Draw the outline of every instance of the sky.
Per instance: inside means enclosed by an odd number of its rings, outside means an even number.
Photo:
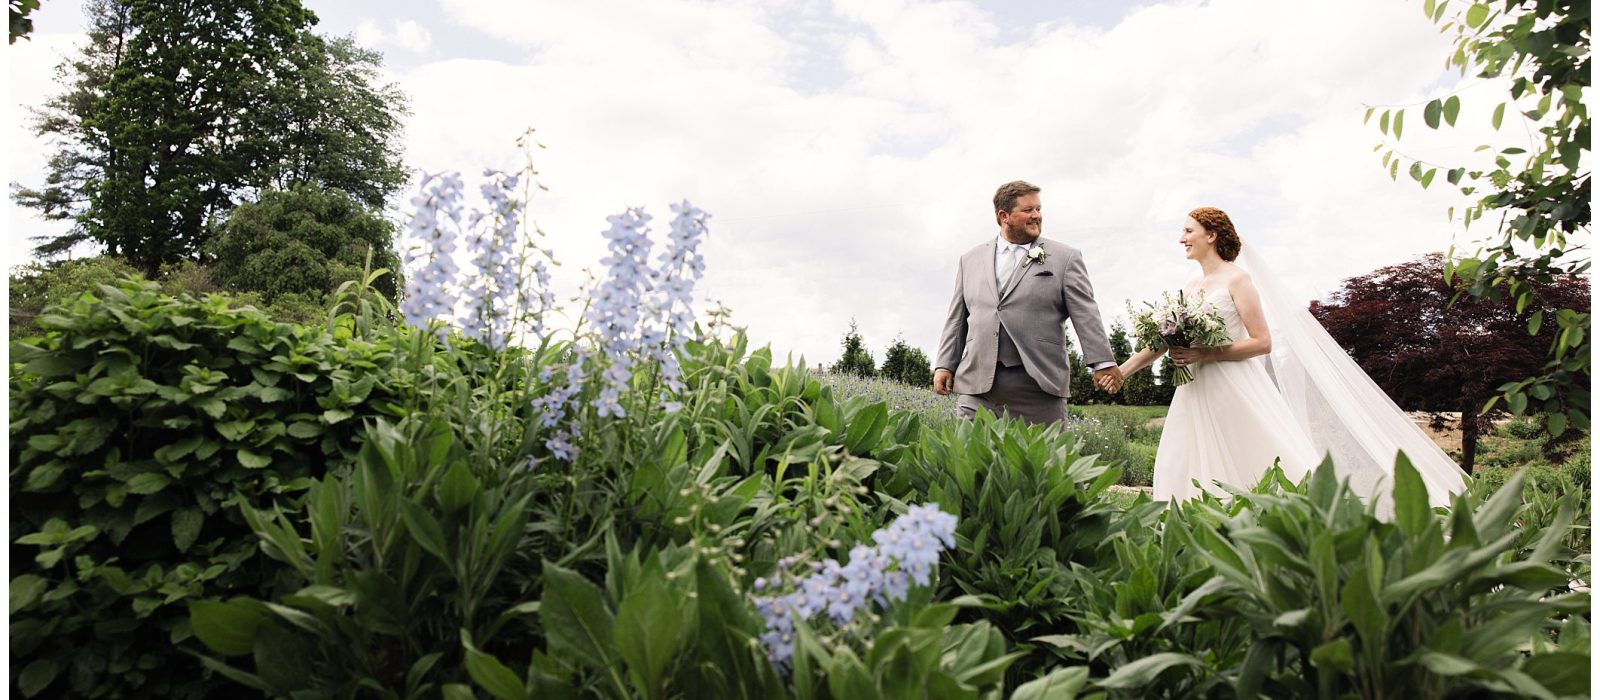
[[[962,253],[996,235],[991,199],[1000,183],[1023,178],[1042,187],[1044,236],[1082,249],[1106,324],[1126,317],[1126,306],[1179,288],[1198,271],[1176,242],[1186,212],[1198,206],[1222,207],[1286,282],[1307,300],[1324,297],[1344,279],[1456,245],[1471,250],[1486,226],[1467,233],[1445,213],[1465,200],[1439,177],[1429,191],[1380,167],[1376,123],[1362,125],[1366,107],[1413,106],[1398,150],[1431,163],[1471,165],[1478,143],[1520,145],[1522,127],[1491,132],[1489,115],[1505,86],[1446,69],[1451,43],[1411,0],[1268,0],[913,2],[898,0],[682,0],[555,2],[507,0],[307,0],[325,34],[350,36],[385,55],[385,74],[410,96],[403,158],[417,172],[462,171],[471,191],[484,168],[516,168],[522,161],[514,141],[531,126],[545,148],[535,155],[542,185],[528,207],[558,259],[557,292],[568,298],[604,254],[606,216],[640,205],[655,217],[658,246],[664,244],[670,204],[686,199],[712,215],[698,302],[725,304],[755,343],[813,365],[834,362],[853,319],[877,360],[896,337],[934,355]],[[36,13],[33,39],[10,47],[7,55],[7,182],[38,185],[50,147],[28,130],[27,110],[56,92],[51,70],[81,38],[84,23],[79,2],[52,0]],[[7,217],[8,265],[27,261],[28,238],[57,229],[12,204]],[[1423,125],[1421,104],[1449,92],[1464,100],[1457,129],[1432,132]],[[391,215],[409,217],[408,189]]]

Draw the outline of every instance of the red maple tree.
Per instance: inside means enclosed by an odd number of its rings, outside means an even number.
[[[1545,324],[1538,335],[1528,334],[1528,318],[1542,307],[1549,315],[1562,308],[1589,311],[1589,286],[1587,278],[1567,279],[1536,286],[1537,302],[1519,314],[1511,303],[1462,297],[1453,307],[1448,304],[1457,290],[1443,278],[1444,257],[1438,253],[1348,279],[1325,301],[1311,303],[1310,310],[1334,338],[1402,408],[1435,412],[1435,421],[1442,424],[1441,411],[1461,411],[1462,468],[1470,473],[1475,462],[1478,436],[1501,410],[1479,413],[1501,384],[1535,374],[1544,366],[1557,324]]]

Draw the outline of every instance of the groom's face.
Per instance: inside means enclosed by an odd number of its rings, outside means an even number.
[[[1017,243],[1031,242],[1040,236],[1042,229],[1042,208],[1039,195],[1034,193],[1018,197],[1011,212],[1001,212],[1001,223],[1007,239]]]

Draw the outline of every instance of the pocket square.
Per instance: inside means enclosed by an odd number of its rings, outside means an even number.
[[[1053,276],[1053,271],[1045,270],[1035,274],[1034,276]]]

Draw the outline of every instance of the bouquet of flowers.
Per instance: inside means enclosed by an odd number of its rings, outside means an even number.
[[[1136,311],[1129,304],[1129,312],[1138,347],[1162,350],[1174,347],[1209,347],[1227,344],[1231,341],[1226,328],[1226,321],[1205,301],[1204,294],[1188,295],[1180,291],[1176,297],[1164,292],[1159,303],[1146,302],[1144,311]],[[1180,386],[1193,380],[1193,370],[1187,367],[1175,367],[1173,374],[1174,386]]]

